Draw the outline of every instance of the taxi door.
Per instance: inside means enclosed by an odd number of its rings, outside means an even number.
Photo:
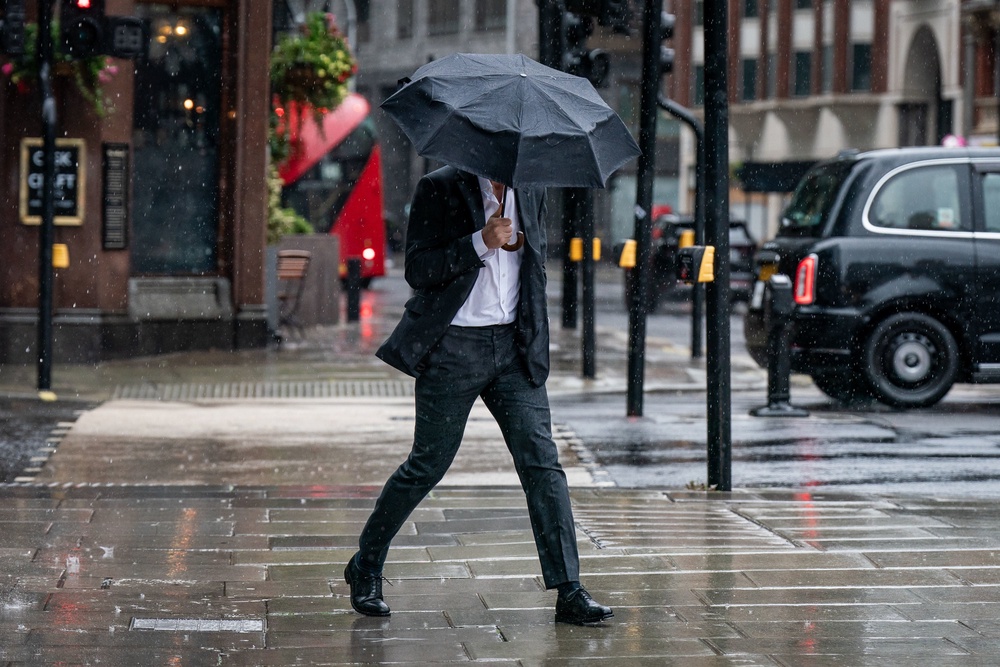
[[[975,250],[977,285],[975,306],[976,334],[977,345],[974,367],[980,376],[993,376],[1000,380],[1000,162],[977,164],[974,191],[978,212],[978,223],[975,235]]]

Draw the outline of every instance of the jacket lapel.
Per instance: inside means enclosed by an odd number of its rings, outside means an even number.
[[[481,193],[477,176],[471,173],[459,171],[458,188],[464,199],[467,205],[471,221],[475,230],[481,230],[485,225],[485,217]]]

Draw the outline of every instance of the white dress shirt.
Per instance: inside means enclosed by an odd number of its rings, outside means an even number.
[[[488,249],[483,238],[481,230],[472,235],[473,245],[484,265],[480,270],[475,284],[468,298],[452,320],[451,325],[473,327],[512,323],[515,319],[519,296],[519,273],[523,248],[513,252],[500,249]],[[500,203],[495,197],[491,180],[478,176],[483,202],[485,222],[499,209]],[[503,216],[512,220],[513,242],[520,227],[516,205],[515,190],[508,188]]]

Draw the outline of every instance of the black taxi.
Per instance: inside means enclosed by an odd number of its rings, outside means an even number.
[[[761,246],[754,259],[755,283],[744,322],[748,350],[757,363],[766,367],[770,309],[766,307],[765,283],[775,272],[790,276],[793,286],[791,370],[810,375],[818,387],[829,396],[844,401],[872,398],[898,408],[927,407],[941,400],[956,382],[1000,382],[1000,149],[958,149],[927,147],[843,153],[812,168],[798,185],[783,215],[777,237]]]

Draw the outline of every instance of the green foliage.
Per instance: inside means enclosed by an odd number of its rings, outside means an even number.
[[[288,154],[287,128],[292,114],[311,110],[319,121],[322,115],[338,106],[348,94],[347,82],[357,70],[357,64],[347,44],[335,24],[332,14],[317,12],[308,15],[300,33],[282,36],[271,54],[271,83],[275,106],[271,119],[271,143],[272,157],[280,162]]]
[[[269,169],[268,182],[269,193],[267,231],[267,244],[277,243],[283,236],[293,234],[310,234],[314,231],[312,226],[307,220],[292,209],[281,206],[281,198],[282,182],[276,167],[272,162]]]
[[[269,194],[267,243],[275,243],[283,236],[291,234],[308,234],[314,231],[310,223],[293,209],[281,207],[282,182],[275,166],[289,155],[288,127],[294,115],[311,111],[319,124],[324,114],[338,106],[348,94],[347,82],[357,69],[355,60],[335,24],[332,14],[316,12],[308,15],[302,29],[298,34],[286,35],[280,38],[271,55],[271,84],[274,101],[269,134],[271,164],[268,178]]]
[[[91,105],[97,115],[103,117],[113,111],[112,103],[104,94],[102,84],[106,83],[117,74],[118,68],[111,59],[103,55],[74,60],[57,48],[54,55],[53,76],[67,76],[82,95]],[[38,28],[36,23],[28,23],[25,27],[25,52],[23,56],[4,56],[0,62],[0,70],[21,93],[25,93],[37,81],[40,67],[37,51],[37,40]],[[60,33],[58,22],[53,22],[52,29],[54,43],[59,45]]]

